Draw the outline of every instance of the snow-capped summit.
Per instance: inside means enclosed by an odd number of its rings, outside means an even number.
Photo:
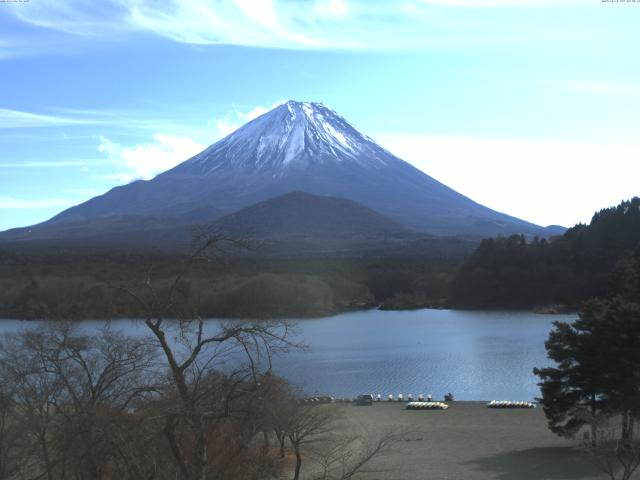
[[[122,225],[118,219],[140,225],[140,218],[185,224],[210,222],[217,217],[235,212],[250,205],[296,191],[323,196],[344,198],[356,202],[389,218],[404,227],[427,233],[454,235],[489,235],[519,233],[546,236],[548,232],[536,225],[489,209],[452,190],[376,144],[373,140],[358,131],[342,117],[321,103],[289,101],[256,118],[190,159],[148,181],[138,181],[119,187],[59,214],[37,228],[73,224],[86,226],[109,219],[109,224]]]
[[[178,167],[175,172],[199,174],[206,175],[223,168],[238,168],[250,170],[272,170],[275,174],[283,175],[287,169],[299,169],[318,164],[342,162],[355,162],[365,165],[386,164],[388,153],[369,138],[363,135],[338,114],[321,103],[301,102],[290,100],[244,125],[200,154]]]

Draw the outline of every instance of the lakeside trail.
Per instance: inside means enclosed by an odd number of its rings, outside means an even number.
[[[406,410],[403,403],[380,402],[370,406],[341,406],[343,427],[355,433],[361,433],[372,436],[381,435],[392,430],[404,430],[409,431],[390,453],[374,460],[370,467],[380,471],[367,475],[367,479],[390,480],[422,479],[429,480],[543,480],[571,480],[575,479],[598,480],[606,478],[575,447],[576,443],[560,438],[548,430],[544,413],[540,407],[533,409],[488,409],[483,402],[451,402],[448,410]]]

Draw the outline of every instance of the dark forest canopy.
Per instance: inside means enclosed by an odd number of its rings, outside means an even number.
[[[339,312],[382,305],[389,308],[416,308],[443,303],[449,295],[448,287],[459,266],[459,259],[270,259],[221,257],[196,265],[181,285],[182,300],[201,315],[208,317],[249,317],[256,318],[325,316]],[[126,254],[40,253],[0,252],[0,318],[47,319],[124,318],[138,317],[143,314],[134,303],[111,285],[122,283],[134,285],[144,284],[150,269],[159,289],[165,288],[185,261],[183,257]]]
[[[530,241],[519,235],[485,239],[474,253],[463,265],[453,283],[453,303],[460,306],[475,307],[530,307],[559,304],[574,306],[589,298],[610,296],[614,292],[627,291],[627,297],[640,289],[640,198],[636,197],[617,206],[595,212],[590,225],[578,224],[563,235],[548,240],[536,238]]]

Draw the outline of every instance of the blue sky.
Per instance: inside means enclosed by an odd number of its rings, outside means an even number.
[[[104,0],[100,2],[34,0],[0,3],[0,230],[40,222],[64,209],[136,178],[150,178],[201,150],[253,117],[286,99],[321,101],[394,153],[482,204],[540,224],[571,224],[588,221],[595,210],[640,193],[640,2],[613,3],[596,0],[408,0],[395,2],[366,0],[218,0]]]

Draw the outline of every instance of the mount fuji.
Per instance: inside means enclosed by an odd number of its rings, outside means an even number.
[[[322,197],[337,197],[351,201],[410,231],[436,235],[480,236],[518,234],[547,236],[562,232],[562,228],[545,228],[482,206],[434,179],[381,147],[332,110],[320,103],[289,101],[255,119],[193,157],[148,181],[139,180],[113,189],[106,193],[64,211],[47,221],[32,227],[11,230],[0,235],[0,239],[15,241],[52,238],[97,238],[108,232],[125,237],[129,231],[139,232],[142,239],[145,230],[163,229],[174,233],[187,225],[209,223],[257,203],[293,192],[303,192]]]

